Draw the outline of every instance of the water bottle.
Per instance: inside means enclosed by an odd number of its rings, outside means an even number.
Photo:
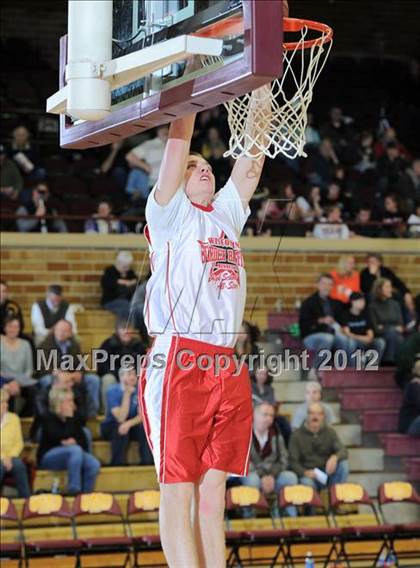
[[[59,489],[60,481],[58,477],[54,477],[52,485],[51,492],[53,494],[57,494],[59,493]]]
[[[305,559],[305,568],[315,568],[315,562],[312,555],[312,552],[309,551],[306,556]]]
[[[385,563],[387,568],[395,568],[397,565],[397,558],[395,552],[391,550],[388,554],[386,558],[386,563]]]

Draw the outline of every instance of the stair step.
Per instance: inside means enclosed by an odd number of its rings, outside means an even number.
[[[407,475],[408,479],[411,481],[420,481],[420,458],[415,457],[415,458],[411,457],[407,457],[405,461],[405,468]]]
[[[363,429],[366,432],[395,432],[398,427],[398,421],[399,411],[394,409],[386,409],[384,410],[366,410],[363,412],[361,417]]]
[[[374,448],[351,448],[348,450],[349,456],[349,461],[350,471],[365,472],[382,472],[384,468],[384,452],[382,449]]]
[[[367,491],[371,497],[377,497],[378,488],[382,483],[396,481],[404,481],[408,477],[403,473],[381,472],[371,472],[367,473],[359,472],[350,472],[348,482],[361,484]]]
[[[362,430],[360,424],[335,424],[334,428],[343,444],[346,446],[360,446],[362,442]]]
[[[384,450],[387,456],[412,456],[416,457],[420,455],[420,438],[416,438],[408,435],[391,433],[393,434],[384,434],[380,436],[381,442],[384,448]]]
[[[394,375],[394,371],[384,370],[381,369],[376,371],[357,371],[353,370],[333,371],[327,371],[322,373],[322,385],[326,388],[341,388],[363,387],[390,388],[395,387]]]
[[[97,479],[95,489],[96,491],[115,492],[128,492],[145,489],[158,489],[158,485],[155,468],[152,466],[126,466],[122,467],[102,467]],[[45,470],[37,470],[34,485],[34,491],[44,490],[50,491],[55,477],[59,477],[59,482],[60,491],[65,490],[67,482],[67,475],[65,471],[56,472]]]
[[[278,400],[284,402],[303,402],[305,398],[305,383],[301,381],[286,381],[277,381],[272,384],[277,401]]]
[[[347,410],[380,409],[396,408],[400,406],[402,399],[402,394],[400,390],[396,388],[394,389],[385,388],[378,391],[377,389],[366,389],[346,389],[339,391],[338,396],[343,408]]]

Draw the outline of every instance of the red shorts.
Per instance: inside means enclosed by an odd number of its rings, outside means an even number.
[[[249,372],[245,363],[237,373],[233,357],[233,349],[213,345],[178,336],[157,336],[149,355],[148,364],[143,367],[139,382],[139,396],[147,438],[153,454],[159,483],[194,482],[211,468],[242,476],[247,475],[252,434],[252,398]]]

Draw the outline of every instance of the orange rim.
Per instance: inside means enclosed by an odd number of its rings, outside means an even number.
[[[293,33],[300,32],[305,27],[311,30],[317,31],[322,33],[322,35],[311,40],[306,40],[302,42],[284,42],[282,47],[286,50],[306,49],[332,41],[333,35],[333,31],[331,27],[325,24],[311,20],[291,18],[283,18],[283,32]]]

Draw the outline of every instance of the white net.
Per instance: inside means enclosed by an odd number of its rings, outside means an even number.
[[[305,26],[301,30],[299,39],[292,50],[284,50],[283,73],[281,78],[275,79],[272,83],[243,96],[224,103],[228,114],[228,121],[231,133],[229,148],[224,156],[236,159],[243,156],[257,158],[263,155],[274,158],[280,153],[290,159],[306,155],[304,150],[308,108],[312,100],[314,86],[326,62],[332,45],[332,41],[326,41],[327,32],[323,33],[310,48],[305,48],[305,42],[309,29]],[[206,65],[215,64],[216,60],[208,59],[202,62]]]

